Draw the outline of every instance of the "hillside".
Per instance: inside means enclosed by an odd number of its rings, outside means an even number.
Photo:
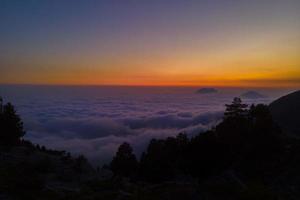
[[[295,135],[300,136],[300,90],[295,92],[294,92],[280,98],[271,103],[269,106],[271,113],[274,119],[279,125],[285,133],[292,135]]]
[[[85,183],[97,178],[97,173],[83,156],[73,157],[69,154],[63,151],[48,150],[44,147],[35,146],[27,141],[21,141],[21,144],[11,147],[0,146],[0,195],[2,195],[2,199],[10,199],[5,197],[12,197],[16,199],[41,199],[45,199],[46,197],[63,196],[70,192],[72,193],[78,191]]]

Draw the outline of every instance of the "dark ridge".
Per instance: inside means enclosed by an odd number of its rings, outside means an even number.
[[[284,96],[272,102],[269,106],[271,112],[274,119],[281,127],[285,133],[290,134],[296,136],[300,136],[300,90],[295,92],[294,92]]]

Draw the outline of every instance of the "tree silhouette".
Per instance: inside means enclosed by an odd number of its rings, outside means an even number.
[[[174,174],[174,169],[176,166],[175,160],[177,156],[176,151],[176,143],[175,138],[170,138],[170,137],[165,140],[152,139],[149,144],[146,152],[143,153],[141,158],[140,165],[140,173],[142,177],[148,181],[153,182],[158,182],[166,180],[172,179]]]
[[[141,177],[146,180],[152,182],[157,182],[174,179],[179,171],[184,171],[186,168],[186,163],[185,156],[188,144],[189,144],[189,140],[186,134],[181,133],[174,137],[169,137],[163,140],[152,139],[149,144],[147,150],[142,154],[140,164],[140,168],[139,172]]]
[[[0,115],[2,115],[3,109],[3,100],[1,96],[0,97]]]
[[[11,103],[7,103],[7,104],[3,106],[2,104],[2,100],[1,98],[0,113],[0,144],[5,145],[12,145],[17,144],[20,140],[25,134],[25,132],[23,128],[23,123],[20,118],[16,113],[16,111],[14,107]]]
[[[242,160],[244,170],[249,171],[246,173],[251,173],[251,176],[258,175],[260,173],[264,173],[264,171],[269,170],[274,167],[279,160],[280,155],[284,150],[284,144],[283,146],[284,136],[280,129],[273,120],[269,110],[268,106],[261,104],[256,105],[252,105],[249,110],[249,124],[248,129],[249,131],[245,132],[242,151],[243,153]]]
[[[88,162],[88,160],[84,157],[86,156],[80,155],[76,158],[75,163],[75,169],[76,169],[78,173],[80,173],[84,172],[84,167]]]
[[[138,163],[136,157],[133,153],[132,147],[131,147],[129,143],[124,142],[124,143],[120,145],[117,152],[112,161],[110,165],[111,170],[115,173],[114,174],[122,176],[129,177],[133,176],[137,169]]]
[[[230,104],[226,104],[226,109],[224,115],[225,119],[229,118],[233,118],[244,117],[247,113],[247,109],[245,109],[249,106],[247,104],[243,104],[241,99],[237,97],[236,97],[232,100],[234,101]]]
[[[243,141],[248,133],[249,131],[249,116],[248,118],[249,112],[247,108],[248,106],[247,104],[243,104],[241,99],[236,97],[235,96],[232,103],[230,104],[226,104],[226,109],[224,114],[224,118],[222,122],[216,126],[216,133],[218,137],[219,142],[224,146],[227,146],[226,151],[228,151],[227,155],[233,159],[234,159],[234,157],[240,153],[239,150],[243,145]]]

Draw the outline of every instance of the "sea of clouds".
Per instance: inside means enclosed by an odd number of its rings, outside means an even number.
[[[101,165],[109,162],[120,144],[125,141],[130,143],[138,157],[152,138],[165,138],[183,132],[191,137],[217,124],[222,118],[223,112],[226,104],[231,102],[233,97],[240,95],[246,89],[219,89],[219,93],[202,95],[195,93],[196,88],[156,87],[158,88],[144,87],[77,87],[47,86],[0,86],[0,93],[6,101],[11,101],[16,107],[23,120],[27,133],[25,137],[33,142],[50,148],[69,151],[74,155],[83,154],[95,165]],[[250,103],[268,103],[285,92],[284,91],[263,91],[269,97],[264,99],[246,100]]]

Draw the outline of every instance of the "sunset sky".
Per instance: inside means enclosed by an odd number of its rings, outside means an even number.
[[[0,0],[0,84],[54,84],[97,85],[145,85],[214,86],[288,87],[300,87],[300,0],[200,0],[196,1],[182,0],[106,0]]]

